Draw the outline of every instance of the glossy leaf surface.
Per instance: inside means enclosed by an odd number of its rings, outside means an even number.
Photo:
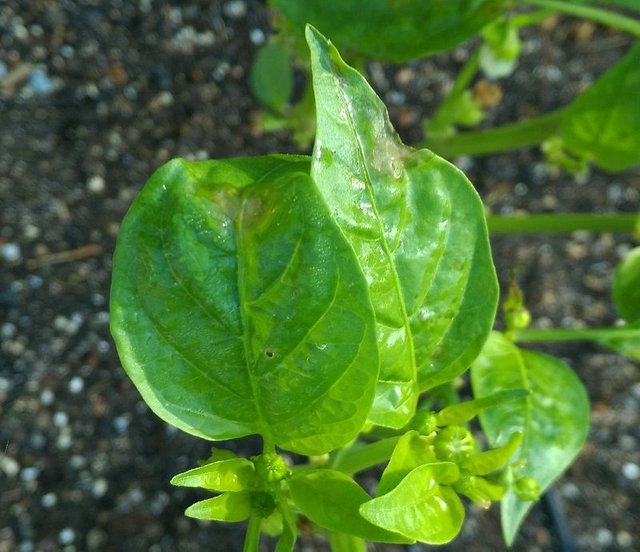
[[[490,21],[505,11],[508,3],[502,0],[424,0],[418,1],[368,0],[364,10],[362,3],[356,0],[342,0],[338,2],[329,2],[322,0],[274,0],[274,4],[301,30],[308,22],[333,39],[340,49],[376,58],[397,61],[405,61],[450,49],[472,37]]]
[[[292,477],[288,483],[293,501],[302,513],[318,525],[332,531],[354,535],[358,537],[377,542],[400,543],[413,542],[398,534],[381,528],[369,522],[360,515],[359,510],[361,505],[372,499],[353,479],[341,472],[327,469],[319,469],[304,472]]]
[[[622,318],[629,322],[634,322],[640,320],[640,246],[629,252],[616,268],[614,275],[612,291],[613,299],[616,309]]]
[[[640,163],[640,108],[638,100],[640,96],[640,43],[637,43],[623,59],[613,66],[571,104],[564,113],[561,130],[562,138],[566,147],[572,152],[594,162],[599,166],[609,171],[622,171]]]
[[[364,279],[351,249],[342,237],[307,174],[309,164],[305,158],[272,157],[200,162],[171,161],[153,175],[123,221],[115,255],[111,307],[111,327],[123,365],[150,407],[166,421],[192,434],[215,440],[258,434],[283,448],[306,454],[322,454],[347,442],[357,434],[369,410],[377,377],[377,360],[373,319]]]
[[[212,498],[197,502],[189,507],[185,512],[186,516],[198,519],[231,522],[238,522],[246,520],[249,516],[251,512],[250,494],[242,492],[237,493],[229,492]]]
[[[310,26],[306,35],[310,46],[315,94],[317,99],[317,135],[312,164],[312,176],[339,226],[357,254],[369,285],[369,291],[376,315],[380,369],[380,380],[370,420],[379,425],[402,427],[415,410],[417,392],[451,380],[464,371],[480,350],[492,325],[497,301],[497,283],[491,259],[483,206],[471,184],[457,168],[426,150],[415,151],[403,144],[391,126],[386,109],[362,76],[343,62],[338,51]]]
[[[431,544],[443,544],[453,539],[459,533],[464,517],[464,510],[461,502],[456,493],[449,487],[439,485],[435,475],[438,469],[427,463],[414,469],[391,491],[364,504],[360,508],[361,514],[372,523],[388,530],[397,532],[409,538]],[[455,467],[453,463],[439,463],[449,465]]]
[[[415,468],[423,464],[436,462],[436,458],[433,449],[433,439],[421,435],[414,431],[409,431],[400,438],[382,475],[376,491],[376,495],[380,496],[385,494],[397,486],[406,475]]]
[[[558,359],[544,354],[520,349],[501,334],[493,333],[471,369],[471,374],[474,396],[481,398],[503,390],[516,389],[526,389],[530,392],[526,397],[504,403],[480,414],[480,422],[492,447],[504,446],[515,432],[522,432],[522,442],[519,450],[514,456],[514,460],[523,459],[526,463],[518,475],[533,477],[544,490],[569,466],[584,444],[589,426],[589,404],[585,389],[573,371]],[[503,533],[508,544],[512,543],[521,522],[532,503],[519,500],[511,489],[503,498],[501,510]]]
[[[254,466],[252,462],[243,458],[232,459],[209,463],[174,476],[171,480],[171,484],[178,486],[193,487],[199,487],[210,490],[219,492],[228,491],[241,491],[250,488],[255,481],[256,477]]]

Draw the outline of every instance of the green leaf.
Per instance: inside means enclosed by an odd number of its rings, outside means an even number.
[[[433,439],[419,434],[415,431],[409,431],[400,438],[382,475],[376,491],[376,495],[380,496],[385,494],[397,486],[406,475],[415,468],[423,464],[436,462],[436,458],[433,449]]]
[[[436,421],[438,426],[459,425],[468,422],[480,413],[487,409],[500,405],[504,402],[521,398],[527,395],[529,391],[522,389],[514,389],[512,390],[500,391],[490,396],[463,402],[448,406],[443,409],[436,414]]]
[[[570,465],[584,444],[589,429],[589,404],[585,388],[572,370],[558,359],[541,353],[520,349],[501,334],[493,333],[482,352],[471,368],[471,374],[474,397],[485,397],[500,391],[515,389],[526,389],[530,391],[526,397],[501,404],[480,414],[481,425],[492,447],[504,446],[515,432],[522,433],[522,444],[513,459],[525,462],[519,475],[533,477],[544,490]],[[511,544],[524,517],[531,506],[531,502],[520,501],[511,489],[502,500],[501,514],[503,531],[507,544]]]
[[[485,475],[500,469],[506,465],[522,443],[522,435],[519,431],[511,434],[505,445],[489,450],[471,455],[465,463],[464,467],[475,475]]]
[[[249,493],[243,492],[233,493],[229,492],[212,498],[197,502],[186,509],[185,514],[186,516],[198,519],[231,522],[238,522],[246,520],[249,516],[251,512],[251,503]]]
[[[387,530],[397,532],[411,539],[431,544],[443,544],[453,539],[459,533],[464,517],[464,510],[458,495],[449,487],[438,485],[435,465],[425,464],[414,469],[390,492],[363,504],[360,508],[361,515],[374,524]]]
[[[312,175],[334,217],[359,258],[369,285],[369,293],[375,309],[380,359],[380,380],[370,420],[377,424],[398,428],[407,423],[414,411],[418,392],[451,380],[464,371],[479,352],[493,323],[497,301],[497,282],[491,259],[483,206],[471,184],[457,168],[426,150],[416,151],[402,144],[392,127],[385,107],[361,75],[342,61],[337,50],[312,28],[308,27],[307,36],[311,51],[314,88],[317,99],[318,129],[312,164]]]
[[[193,163],[176,159],[155,172],[123,221],[115,254],[111,306],[111,328],[124,367],[151,409],[164,420],[194,435],[219,441],[257,433],[281,448],[305,454],[323,454],[353,439],[364,422],[371,404],[378,370],[374,324],[365,281],[354,254],[336,226],[308,174],[307,158],[277,156]]]
[[[594,339],[599,343],[614,350],[619,353],[635,360],[640,361],[640,319],[634,322],[620,327],[608,328],[602,332],[608,334]]]
[[[236,458],[209,463],[176,475],[171,480],[171,484],[178,486],[193,487],[200,487],[206,489],[220,492],[227,491],[240,491],[249,489],[256,482],[256,476],[253,463],[247,459],[241,458]]]
[[[616,268],[614,275],[612,290],[613,300],[616,308],[621,317],[629,322],[640,321],[640,246],[629,252]]]
[[[273,42],[269,42],[259,50],[251,69],[249,83],[252,91],[258,100],[265,106],[277,113],[282,113],[288,103],[293,91],[293,70],[289,52],[279,45]]]
[[[319,526],[340,533],[345,533],[376,542],[397,543],[408,543],[413,541],[395,533],[381,528],[372,524],[360,515],[359,508],[363,504],[372,499],[355,481],[345,474],[335,470],[323,469],[305,471],[295,475],[288,481],[292,499],[301,512]]]
[[[507,10],[508,2],[501,0],[422,0],[418,2],[411,0],[368,0],[365,9],[359,0],[342,0],[338,2],[329,2],[321,0],[274,0],[274,4],[301,30],[307,22],[331,37],[340,49],[379,59],[386,59],[401,62],[448,50],[469,39],[493,19]]]
[[[564,144],[571,152],[592,161],[605,170],[615,172],[622,171],[640,163],[640,106],[638,100],[640,96],[640,43],[636,43],[622,60],[612,67],[584,92],[566,109],[562,120],[561,133]]]

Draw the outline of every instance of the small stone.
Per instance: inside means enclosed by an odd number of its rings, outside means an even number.
[[[75,531],[71,528],[68,527],[61,530],[58,535],[58,539],[61,545],[68,545],[72,544],[75,540],[76,534],[75,536]]]
[[[21,256],[21,251],[19,245],[14,243],[9,242],[4,244],[0,246],[0,257],[6,261],[11,263],[19,260]]]
[[[91,193],[98,194],[104,192],[105,188],[105,179],[99,175],[95,175],[90,178],[87,182],[87,188]]]
[[[617,533],[616,538],[617,543],[620,547],[627,548],[631,546],[633,541],[632,536],[626,531],[622,530]]]
[[[92,489],[92,495],[96,498],[101,498],[107,493],[108,489],[108,484],[105,478],[99,477],[93,482]]]
[[[640,466],[634,463],[628,462],[622,466],[622,472],[625,477],[630,480],[636,480],[640,478]]]
[[[42,69],[36,68],[32,70],[29,80],[29,86],[37,96],[48,96],[54,91],[55,87],[47,73]]]
[[[67,426],[68,424],[69,418],[66,412],[62,411],[56,411],[53,417],[53,422],[55,426],[59,428],[63,428]]]
[[[55,399],[55,395],[51,389],[47,388],[46,388],[41,391],[40,396],[40,403],[44,406],[48,406],[52,405]]]
[[[258,28],[250,29],[249,37],[252,43],[257,46],[262,45],[265,41],[265,35],[262,30]]]
[[[44,495],[43,495],[40,501],[41,505],[45,508],[50,508],[54,507],[57,503],[57,495],[54,493],[48,493]]]
[[[40,473],[39,469],[35,467],[24,467],[21,472],[21,479],[26,482],[31,481],[35,481],[38,477]]]
[[[605,528],[599,528],[596,533],[596,540],[599,545],[604,546],[608,546],[612,544],[614,540],[613,535],[611,531]]]
[[[240,0],[233,0],[228,2],[224,6],[223,11],[229,18],[234,19],[241,19],[246,15],[247,11],[247,7],[244,1]]]
[[[8,477],[12,478],[17,476],[20,471],[20,466],[18,462],[14,459],[8,456],[2,456],[0,459],[0,468]]]
[[[68,386],[70,392],[74,394],[79,394],[77,393],[83,392],[82,391],[84,387],[84,382],[81,377],[76,376],[71,379]]]
[[[6,338],[12,338],[16,333],[17,328],[16,328],[15,324],[6,322],[0,328],[0,336]]]

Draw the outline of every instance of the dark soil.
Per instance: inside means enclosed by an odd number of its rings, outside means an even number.
[[[198,523],[181,515],[185,507],[203,494],[169,486],[169,477],[207,456],[210,444],[170,428],[150,412],[122,370],[108,331],[108,303],[112,253],[120,221],[147,177],[171,157],[208,158],[299,151],[288,134],[262,135],[256,124],[259,108],[247,87],[247,71],[268,27],[268,13],[258,0],[190,1],[8,0],[0,8],[0,552],[62,551],[229,551],[242,549],[242,527]],[[592,429],[585,451],[555,486],[578,550],[640,550],[640,374],[637,364],[593,345],[538,347],[563,357],[585,381],[593,404]],[[516,265],[536,326],[603,326],[616,321],[609,297],[612,268],[633,244],[627,235],[576,233],[568,236],[495,238],[495,256],[502,284]],[[526,32],[524,54],[516,74],[501,83],[506,97],[491,112],[488,123],[500,123],[563,106],[626,51],[630,37],[563,19]],[[610,175],[595,171],[585,180],[547,169],[537,148],[512,154],[459,161],[493,212],[637,211],[640,197],[640,172]],[[391,115],[407,142],[420,140],[420,118],[432,112],[468,52],[462,48],[450,54],[402,66],[371,64],[370,80],[390,106]],[[445,551],[503,551],[496,507],[484,513],[472,507],[460,538]],[[535,506],[513,550],[522,551],[559,550],[543,510]],[[255,449],[251,439],[224,445],[251,454]],[[320,540],[305,539],[299,550],[323,549]]]

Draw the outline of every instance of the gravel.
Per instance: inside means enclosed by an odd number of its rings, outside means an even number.
[[[198,523],[181,515],[185,508],[204,493],[169,486],[169,478],[207,456],[210,445],[165,425],[150,412],[120,366],[108,331],[108,303],[112,253],[120,222],[143,183],[158,166],[176,156],[192,159],[300,151],[286,133],[262,135],[257,124],[260,109],[248,90],[247,73],[258,47],[271,32],[264,4],[251,0],[169,2],[160,0],[39,2],[14,0],[0,5],[0,489],[0,552],[161,551],[236,550],[242,549],[242,526]],[[562,344],[542,349],[564,358],[586,382],[593,406],[591,435],[582,455],[557,484],[569,527],[580,550],[640,550],[640,384],[637,364],[593,345]],[[626,235],[575,233],[567,237],[502,237],[492,240],[500,279],[506,285],[510,269],[517,268],[536,326],[604,326],[617,320],[609,298],[612,268],[635,243]],[[563,106],[625,52],[629,37],[596,27],[588,33],[568,18],[527,34],[520,66],[509,80],[501,81],[505,98],[490,110],[487,124],[497,124]],[[609,175],[594,170],[588,178],[575,178],[547,168],[536,148],[513,154],[458,160],[493,212],[637,211],[640,198],[640,172]],[[403,138],[414,143],[421,139],[420,119],[432,112],[469,52],[464,47],[450,54],[401,66],[370,64],[370,79],[390,107],[391,115]],[[461,537],[442,551],[502,551],[497,508],[484,512],[471,506]],[[558,549],[542,509],[535,507],[512,550],[529,552]],[[224,445],[248,455],[257,451],[254,439]],[[319,539],[305,538],[300,550],[323,550]]]

